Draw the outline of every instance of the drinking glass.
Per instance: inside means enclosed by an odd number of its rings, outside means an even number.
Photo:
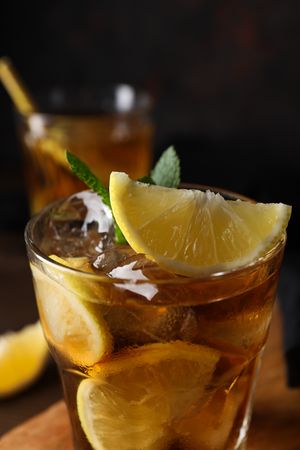
[[[153,130],[153,125],[149,115],[151,104],[149,96],[144,92],[124,84],[120,84],[101,89],[64,89],[54,89],[47,95],[41,95],[40,102],[41,112],[33,113],[26,115],[16,114],[17,128],[23,151],[24,158],[25,180],[27,188],[30,209],[32,214],[37,212],[48,203],[81,190],[85,187],[71,172],[65,156],[65,149],[69,150],[86,162],[96,175],[107,185],[110,172],[114,170],[123,171],[130,174],[134,179],[147,175],[151,164],[151,154]]]
[[[182,277],[165,271],[142,255],[137,255],[127,246],[108,245],[104,252],[97,253],[109,235],[109,228],[99,227],[106,220],[85,222],[88,215],[87,197],[96,194],[80,193],[67,200],[57,202],[45,209],[28,223],[25,235],[41,322],[53,356],[58,366],[70,417],[76,450],[106,449],[113,450],[240,450],[245,448],[255,384],[262,355],[268,333],[285,243],[285,236],[267,253],[254,262],[239,269],[196,278]],[[94,269],[97,262],[101,262],[102,271]]]

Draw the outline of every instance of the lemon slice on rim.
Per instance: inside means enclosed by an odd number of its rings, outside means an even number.
[[[67,356],[74,362],[80,365],[89,365],[94,364],[112,351],[112,337],[106,323],[101,314],[100,305],[93,303],[93,297],[89,301],[88,294],[92,295],[93,289],[85,279],[76,274],[70,274],[49,265],[44,267],[45,273],[32,264],[31,264],[40,316],[48,339],[56,348]],[[55,255],[51,255],[51,259],[63,265],[78,269],[83,268],[87,270],[87,258],[73,258],[63,259]]]
[[[40,374],[45,366],[48,353],[48,347],[39,322],[27,326],[16,332],[8,332],[0,336],[0,397],[6,397],[14,394],[33,383]]]
[[[114,216],[130,246],[138,253],[142,253],[166,269],[182,275],[195,276],[236,269],[255,260],[273,247],[285,231],[291,214],[291,207],[281,203],[264,204],[241,201],[225,200],[221,195],[208,191],[204,192],[190,189],[175,189],[141,183],[130,179],[126,173],[112,172],[110,179],[110,198]]]
[[[93,449],[98,450],[157,450],[169,448],[172,437],[171,427],[172,421],[181,417],[194,404],[201,405],[212,395],[209,386],[220,355],[217,351],[198,345],[177,341],[169,343],[149,344],[115,355],[115,359],[98,364],[90,372],[91,377],[84,380],[80,383],[77,394],[77,409],[82,427]]]

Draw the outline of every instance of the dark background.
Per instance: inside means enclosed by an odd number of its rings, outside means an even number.
[[[154,116],[156,127],[155,152],[157,156],[168,144],[175,144],[182,160],[183,180],[226,187],[262,201],[281,201],[294,205],[294,213],[290,228],[290,239],[295,249],[299,244],[297,235],[298,197],[298,180],[300,173],[299,143],[300,133],[298,123],[300,72],[299,55],[300,33],[300,3],[296,0],[191,0],[137,1],[96,0],[82,1],[71,0],[21,1],[2,1],[0,16],[0,54],[11,58],[33,93],[43,88],[59,85],[100,85],[107,82],[128,82],[148,89],[156,101]],[[0,227],[22,229],[27,217],[20,158],[15,136],[10,100],[0,85],[0,200],[1,204]]]
[[[36,94],[41,89],[61,85],[97,86],[110,82],[126,82],[146,88],[156,100],[153,116],[156,124],[155,152],[156,156],[168,145],[174,144],[181,158],[184,181],[215,185],[240,192],[261,201],[281,201],[293,205],[293,215],[289,229],[288,250],[285,258],[282,295],[287,305],[299,304],[299,217],[300,203],[299,190],[300,166],[299,143],[300,138],[299,117],[300,66],[299,59],[300,35],[300,0],[139,0],[48,0],[42,1],[0,0],[0,54],[11,58],[32,92]],[[28,217],[20,154],[16,140],[11,102],[1,85],[0,88],[0,333],[10,328],[16,329],[36,319],[31,280],[22,236],[24,225]],[[58,380],[53,374],[54,370],[51,365],[39,383],[21,395],[0,404],[0,434],[61,396]],[[292,308],[286,329],[293,329],[291,317],[297,318],[297,308]]]

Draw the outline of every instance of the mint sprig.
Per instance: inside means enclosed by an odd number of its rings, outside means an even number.
[[[165,151],[163,153],[150,174],[139,179],[138,181],[149,184],[154,184],[167,187],[177,188],[180,183],[180,162],[175,150],[172,146]],[[102,198],[103,203],[107,205],[110,209],[112,211],[110,200],[109,191],[98,177],[91,171],[87,165],[71,152],[67,151],[66,154],[67,161],[69,162],[72,172],[92,190]],[[116,243],[121,244],[126,244],[127,242],[112,213],[114,222],[115,236]]]
[[[109,193],[107,189],[102,182],[89,168],[86,164],[73,154],[66,150],[66,157],[70,165],[72,172],[92,190],[99,195],[102,199],[103,203],[107,205],[112,211],[110,200]],[[115,220],[113,215],[116,242],[119,244],[126,244],[127,242],[121,230]]]
[[[156,164],[150,175],[151,179],[157,185],[174,188],[178,187],[180,183],[180,162],[175,150],[173,146],[171,146],[166,150],[165,150]]]
[[[93,173],[85,163],[69,151],[66,151],[66,156],[71,168],[72,172],[83,182],[92,190],[100,196],[105,204],[111,208],[109,193],[105,186],[97,176],[93,174]]]

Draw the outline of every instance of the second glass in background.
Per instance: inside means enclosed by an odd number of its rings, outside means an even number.
[[[65,158],[65,150],[67,149],[82,159],[104,183],[108,186],[110,172],[114,170],[127,172],[134,180],[149,173],[151,162],[151,154],[153,131],[153,125],[149,116],[151,102],[149,97],[146,93],[139,91],[128,85],[122,84],[99,90],[52,90],[40,103],[42,112],[30,114],[26,116],[17,115],[17,126],[23,149],[25,170],[25,179],[27,186],[30,210],[32,214],[36,213],[48,203],[83,189],[84,185],[72,174]]]

